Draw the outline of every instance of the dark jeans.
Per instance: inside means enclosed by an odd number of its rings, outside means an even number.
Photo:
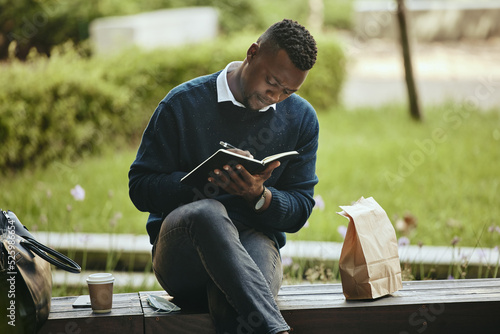
[[[202,200],[179,207],[168,215],[164,221],[153,249],[153,267],[158,281],[167,292],[174,297],[174,302],[182,308],[199,308],[207,305],[213,319],[217,332],[221,334],[260,333],[273,334],[289,329],[279,310],[275,301],[282,279],[281,261],[278,249],[272,240],[260,232],[231,220],[228,216],[225,208],[220,202],[213,200]]]

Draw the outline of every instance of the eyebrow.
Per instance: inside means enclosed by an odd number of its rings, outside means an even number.
[[[286,87],[281,84],[280,80],[273,75],[271,75],[273,79],[277,82],[277,84],[283,88],[283,89],[288,91],[292,93],[297,92],[295,91],[299,91],[295,89],[290,89]]]

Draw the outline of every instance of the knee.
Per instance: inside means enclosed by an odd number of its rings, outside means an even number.
[[[231,223],[226,210],[224,206],[218,201],[210,199],[206,199],[191,203],[183,207],[182,214],[182,219],[196,229],[210,229],[227,228],[228,223]]]
[[[187,217],[198,220],[209,220],[213,217],[227,216],[227,212],[224,206],[218,201],[211,199],[204,199],[189,204],[182,207],[185,209],[183,213],[185,217]]]

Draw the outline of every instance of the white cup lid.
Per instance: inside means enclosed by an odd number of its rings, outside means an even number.
[[[112,274],[110,273],[96,273],[88,276],[87,280],[86,278],[87,283],[98,284],[114,283],[114,278]]]

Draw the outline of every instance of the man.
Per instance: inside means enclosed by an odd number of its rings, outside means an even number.
[[[208,307],[218,333],[287,333],[290,329],[281,315],[275,300],[283,277],[279,250],[285,243],[285,232],[294,233],[304,225],[314,206],[313,189],[317,181],[315,167],[319,128],[315,112],[311,105],[296,94],[316,60],[317,49],[314,39],[304,27],[291,20],[284,20],[273,25],[249,47],[244,62],[232,62],[222,71],[194,79],[172,89],[157,107],[144,133],[138,153],[129,173],[130,198],[139,210],[150,212],[147,229],[152,244],[153,268],[159,282],[181,308]],[[196,188],[180,183],[181,178],[218,149],[221,140],[239,147],[234,152],[259,158],[286,151],[297,150],[300,154],[291,161],[271,163],[262,173],[251,175],[241,166],[221,166],[207,177],[207,183]]]

